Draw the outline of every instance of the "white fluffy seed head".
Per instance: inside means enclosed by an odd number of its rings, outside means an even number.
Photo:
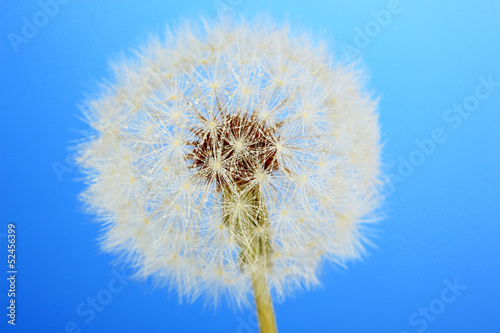
[[[317,275],[321,260],[326,259],[342,265],[363,255],[367,243],[366,225],[376,220],[373,212],[380,202],[380,147],[376,103],[362,89],[360,72],[332,61],[324,47],[314,45],[306,35],[294,35],[287,26],[278,28],[273,22],[239,23],[214,22],[202,25],[187,24],[161,41],[155,40],[139,51],[137,60],[115,64],[116,79],[94,99],[88,101],[84,114],[94,133],[78,148],[79,162],[88,179],[88,187],[80,196],[104,225],[103,249],[119,254],[134,267],[139,277],[152,277],[178,291],[180,296],[194,299],[204,292],[215,302],[224,294],[238,304],[245,303],[251,286],[248,278],[253,268],[248,255],[242,257],[246,244],[254,244],[256,236],[267,244],[266,273],[272,292],[282,298],[297,287],[318,284]]]

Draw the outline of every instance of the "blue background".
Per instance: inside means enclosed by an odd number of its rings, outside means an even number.
[[[179,304],[176,295],[144,283],[116,279],[115,275],[128,273],[112,266],[113,256],[100,253],[96,239],[99,229],[90,216],[83,214],[76,197],[83,187],[76,169],[67,156],[69,143],[81,136],[76,132],[87,127],[78,118],[78,105],[101,78],[109,76],[108,60],[120,52],[140,45],[150,33],[162,32],[166,24],[175,24],[181,17],[218,16],[217,5],[234,13],[248,15],[265,10],[280,20],[285,17],[325,38],[341,53],[356,47],[371,75],[370,86],[381,99],[380,106],[386,173],[392,177],[384,210],[387,217],[379,223],[375,249],[366,261],[350,264],[348,270],[329,268],[322,274],[323,287],[298,294],[275,306],[279,332],[500,332],[499,310],[500,236],[500,86],[459,124],[445,119],[449,109],[474,95],[480,76],[500,82],[500,1],[400,1],[399,10],[385,27],[378,26],[372,12],[386,9],[391,1],[252,1],[248,0],[190,1],[73,0],[60,5],[59,11],[15,52],[9,40],[9,33],[22,34],[23,16],[32,21],[41,8],[37,1],[2,1],[0,5],[0,278],[0,331],[7,332],[258,332],[251,308],[234,312],[224,304],[215,309],[205,308],[201,300],[191,304]],[[17,323],[14,329],[7,324],[7,224],[10,220],[17,224]],[[415,140],[428,140],[435,129],[441,129],[445,137],[427,156],[420,152]],[[455,282],[468,288],[457,292],[452,302],[445,303],[440,299],[454,296],[446,286]],[[93,315],[87,302],[96,296],[105,304]],[[436,315],[427,319],[418,312],[430,306]],[[358,32],[367,30],[372,35],[362,40]],[[405,160],[420,164],[409,170]]]

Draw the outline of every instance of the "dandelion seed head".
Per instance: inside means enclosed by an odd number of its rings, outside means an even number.
[[[323,259],[345,266],[348,261],[361,258],[370,242],[368,225],[378,219],[374,212],[380,202],[380,158],[379,129],[375,101],[364,91],[362,73],[335,61],[324,46],[313,43],[307,35],[294,33],[287,24],[281,27],[270,21],[241,22],[187,23],[161,40],[156,38],[137,52],[137,58],[114,64],[116,78],[86,104],[83,113],[94,132],[78,147],[78,161],[87,178],[87,187],[80,197],[103,225],[102,248],[114,253],[134,267],[138,277],[150,277],[176,291],[181,298],[195,299],[203,294],[216,303],[223,295],[238,304],[246,303],[251,285],[250,276],[253,270],[264,268],[272,293],[283,298],[299,286],[308,287],[319,283],[317,276]]]

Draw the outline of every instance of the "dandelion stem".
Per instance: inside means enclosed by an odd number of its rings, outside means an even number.
[[[254,291],[254,294],[259,323],[261,333],[276,333],[277,331],[274,312],[272,302],[270,297],[265,275],[258,271],[252,275],[252,283]]]
[[[239,257],[241,269],[250,273],[258,316],[260,329],[261,333],[276,333],[277,331],[273,307],[266,276],[270,271],[272,250],[270,238],[270,224],[264,199],[259,188],[255,187],[236,186],[232,188],[226,187],[223,193],[223,222],[225,226],[233,230],[236,237],[236,241],[240,248],[240,253]],[[240,206],[245,208],[233,209]]]

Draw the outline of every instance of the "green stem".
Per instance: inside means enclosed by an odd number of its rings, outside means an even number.
[[[261,272],[257,272],[252,275],[252,281],[254,292],[254,294],[259,323],[261,333],[277,333],[277,330],[272,302],[270,297],[265,275],[260,273]]]
[[[270,225],[265,204],[258,188],[254,188],[250,190],[243,188],[232,189],[226,188],[223,193],[223,207],[236,205],[240,202],[247,207],[244,214],[235,210],[223,208],[223,219],[224,225],[230,229],[234,235],[236,242],[240,248],[240,253],[239,262],[242,270],[249,269],[253,288],[260,329],[260,333],[276,333],[277,331],[274,312],[271,298],[269,292],[266,275],[270,268],[272,251],[270,236]]]

